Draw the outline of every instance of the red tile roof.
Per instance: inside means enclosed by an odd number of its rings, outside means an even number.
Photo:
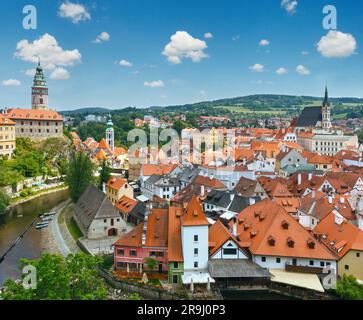
[[[208,226],[209,224],[199,199],[195,196],[194,195],[188,206],[185,214],[183,215],[182,220],[182,226]]]
[[[168,238],[168,262],[183,262],[182,246],[181,237],[181,217],[183,213],[182,208],[178,207],[171,206],[169,209],[169,215]]]
[[[6,116],[11,119],[16,120],[34,120],[55,121],[63,121],[63,117],[57,112],[52,110],[46,110],[24,109],[11,109]]]
[[[135,199],[132,199],[125,195],[123,195],[117,202],[115,206],[118,210],[122,212],[127,214],[136,206],[137,202]]]
[[[1,126],[8,125],[8,126],[15,125],[15,122],[10,119],[9,119],[6,117],[0,115],[0,124]]]
[[[336,258],[323,246],[318,242],[313,240],[309,232],[302,226],[282,208],[270,200],[265,199],[252,206],[248,207],[238,215],[238,236],[241,242],[248,244],[248,249],[255,255],[277,256],[335,260]],[[314,248],[308,246],[308,243],[314,241]],[[232,221],[230,226],[232,227]]]
[[[121,189],[126,183],[127,185],[127,179],[120,179],[112,177],[108,182],[107,185],[110,188],[117,191]]]

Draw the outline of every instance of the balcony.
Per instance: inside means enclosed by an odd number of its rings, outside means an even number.
[[[322,274],[323,272],[323,268],[319,267],[304,266],[287,264],[285,266],[285,271],[290,272],[302,273],[315,274]]]

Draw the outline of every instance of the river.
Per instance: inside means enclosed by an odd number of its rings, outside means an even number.
[[[38,214],[49,211],[60,203],[64,201],[68,198],[68,191],[64,190],[43,195],[22,204],[20,204],[4,214],[0,216],[0,255],[2,255],[16,239],[27,227],[35,219]],[[18,269],[18,262],[20,258],[36,259],[40,257],[41,253],[41,232],[32,227],[19,244],[7,256],[4,262],[0,266],[0,285],[3,284],[6,279],[11,278],[15,279],[19,278],[20,273]]]

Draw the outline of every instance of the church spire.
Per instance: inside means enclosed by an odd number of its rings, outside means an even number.
[[[328,91],[328,87],[326,85],[325,91],[325,95],[323,103],[323,106],[328,105],[329,105]]]

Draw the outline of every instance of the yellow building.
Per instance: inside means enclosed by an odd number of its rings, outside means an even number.
[[[129,185],[127,180],[125,179],[119,179],[112,177],[108,182],[106,185],[106,190],[107,198],[111,201],[113,205],[115,205],[121,197],[125,195],[132,199],[133,199],[134,195],[133,188]]]
[[[16,146],[15,126],[15,122],[1,115],[0,116],[0,157],[9,156],[7,157],[11,158]]]

